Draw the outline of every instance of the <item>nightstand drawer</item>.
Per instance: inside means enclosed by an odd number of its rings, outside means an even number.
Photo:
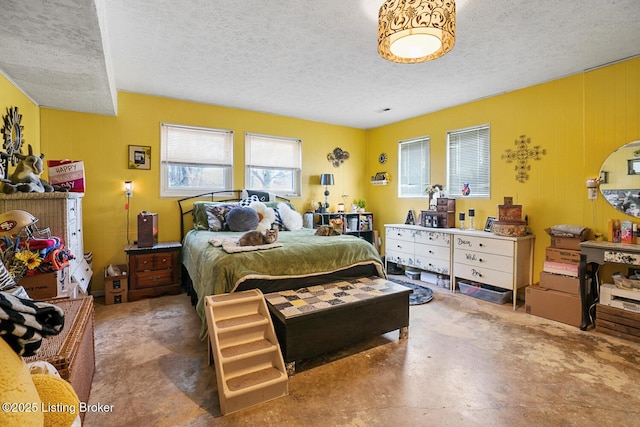
[[[159,270],[151,270],[137,273],[137,288],[144,288],[168,285],[176,283],[176,279],[174,276],[174,269],[161,269]]]
[[[152,253],[136,255],[132,258],[133,270],[139,272],[156,269],[170,268],[177,265],[177,259],[178,253],[175,251],[171,252]]]

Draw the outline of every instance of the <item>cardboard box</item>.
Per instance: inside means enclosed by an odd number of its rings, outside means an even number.
[[[580,242],[585,241],[589,233],[589,229],[585,228],[582,230],[580,235],[572,236],[556,236],[552,235],[552,228],[546,228],[545,230],[551,239],[551,247],[559,249],[580,250]]]
[[[526,287],[525,296],[525,311],[530,314],[556,321],[574,326],[579,327],[582,322],[581,301],[580,297],[564,292],[559,292],[554,290],[542,288],[537,285]]]
[[[32,299],[39,300],[54,298],[61,296],[66,296],[71,290],[71,283],[67,268],[49,273],[44,273],[31,276],[25,276],[18,281],[19,285],[24,287],[28,294]]]
[[[557,262],[569,264],[579,265],[581,250],[576,250],[564,249],[551,247],[547,247],[545,254],[545,261]]]
[[[104,282],[105,292],[119,292],[124,289],[124,290],[128,290],[128,269],[127,265],[123,264],[115,265],[115,274],[110,275],[107,267],[104,272],[105,276]],[[119,272],[121,274],[116,274]]]
[[[569,237],[551,236],[551,247],[561,249],[580,250],[580,244],[583,240],[578,237]]]
[[[128,299],[128,289],[123,289],[120,291],[108,291],[110,292],[105,291],[105,305],[110,305],[115,304],[126,303]]]
[[[574,264],[560,263],[561,262],[544,261],[543,266],[543,270],[544,272],[575,277],[579,277],[579,266]]]
[[[544,272],[540,272],[540,281],[539,286],[542,288],[554,290],[561,292],[565,292],[576,296],[580,296],[580,280],[576,277],[572,277]]]
[[[104,272],[105,278],[104,282],[105,290],[105,304],[108,305],[113,304],[126,303],[128,299],[128,267],[124,264],[120,264],[118,265],[106,267]]]

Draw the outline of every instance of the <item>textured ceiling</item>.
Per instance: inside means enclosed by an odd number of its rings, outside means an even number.
[[[3,12],[0,16],[0,70],[40,106],[109,115],[116,114],[116,90],[208,103],[361,128],[375,127],[572,74],[640,54],[640,0],[490,0],[457,0],[457,41],[452,51],[438,60],[420,64],[393,64],[377,56],[377,12],[382,0],[319,0],[309,1],[219,0],[55,0],[3,0]]]

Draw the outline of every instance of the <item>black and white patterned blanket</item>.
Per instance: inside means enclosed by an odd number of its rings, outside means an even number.
[[[26,357],[34,355],[40,348],[43,338],[59,334],[64,326],[64,311],[59,307],[53,304],[19,298],[6,292],[0,292],[0,335],[14,350],[18,355]]]

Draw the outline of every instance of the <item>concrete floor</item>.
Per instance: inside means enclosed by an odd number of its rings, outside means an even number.
[[[593,331],[582,332],[577,328],[526,314],[522,305],[514,312],[509,304],[501,306],[433,287],[436,296],[429,304],[410,307],[409,339],[400,341],[395,331],[348,349],[299,364],[297,374],[289,380],[289,395],[224,417],[220,413],[214,367],[207,365],[207,344],[198,339],[200,321],[186,294],[149,299],[127,304],[104,306],[100,299],[96,301],[95,324],[96,371],[89,404],[112,405],[112,412],[87,413],[84,426],[245,426],[605,426],[640,426],[640,345]]]

